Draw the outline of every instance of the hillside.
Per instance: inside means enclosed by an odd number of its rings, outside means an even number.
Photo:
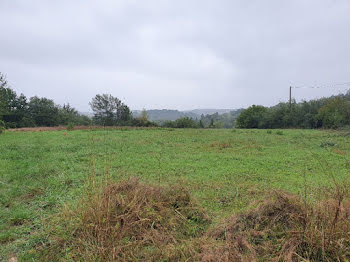
[[[165,109],[153,109],[151,110],[146,110],[148,116],[150,121],[160,122],[168,120],[174,121],[175,120],[182,117],[189,117],[193,119],[200,119],[202,115],[209,115],[216,114],[220,115],[228,113],[232,111],[237,111],[233,109],[198,109],[182,111],[177,110]],[[141,110],[134,110],[133,112],[133,116],[136,117],[140,116],[141,112]]]

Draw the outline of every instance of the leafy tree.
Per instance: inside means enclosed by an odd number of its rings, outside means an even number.
[[[3,116],[6,112],[6,108],[7,100],[6,94],[7,82],[5,77],[1,72],[0,75],[0,118],[1,120]]]
[[[253,105],[247,109],[242,112],[238,118],[237,117],[236,123],[239,128],[259,128],[262,123],[262,120],[264,117],[265,112],[266,114],[267,108],[257,105]]]
[[[350,102],[344,98],[342,97],[337,97],[329,100],[326,105],[325,105],[321,108],[320,108],[318,116],[322,122],[323,127],[330,128],[338,128],[350,124]]]
[[[128,124],[129,122],[132,118],[132,114],[130,108],[126,105],[122,103],[120,107],[117,111],[117,124]]]
[[[117,125],[125,123],[127,121],[131,120],[132,116],[130,109],[117,98],[109,94],[105,94],[99,95],[99,94],[94,97],[90,103],[90,105],[94,113],[94,118],[96,123],[109,126]]]
[[[27,98],[22,94],[18,96],[15,91],[10,88],[4,76],[0,72],[0,118],[5,122],[7,127],[20,127],[24,125],[23,120],[27,114]]]
[[[50,99],[44,98],[40,98],[36,96],[32,97],[31,96],[28,106],[28,111],[36,126],[54,126],[58,125],[59,121],[59,107],[55,105],[54,101]]]
[[[63,107],[59,106],[57,107],[59,108],[58,113],[58,124],[61,125],[67,125],[71,124],[76,125],[87,125],[91,124],[91,121],[89,117],[79,114],[77,110],[69,105],[70,104],[64,104]]]

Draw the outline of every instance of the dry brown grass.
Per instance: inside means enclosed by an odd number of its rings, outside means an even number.
[[[216,147],[220,149],[221,150],[228,148],[231,148],[232,146],[232,142],[228,141],[229,142],[218,142],[216,141],[212,143],[211,142],[210,147]]]
[[[55,244],[46,255],[46,260],[53,260],[60,251],[69,249],[65,256],[75,261],[159,261],[165,257],[168,261],[176,261],[183,260],[192,252],[186,245],[187,240],[201,236],[205,231],[210,222],[206,215],[192,199],[187,191],[181,187],[159,187],[142,184],[134,178],[118,184],[112,183],[104,188],[98,193],[92,194],[81,201],[77,208],[67,208],[60,219],[64,221],[63,227],[51,233]]]
[[[179,186],[167,187],[152,186],[140,183],[136,178],[119,183],[109,183],[98,190],[87,194],[75,208],[66,208],[54,223],[59,224],[50,233],[51,244],[42,249],[44,255],[43,260],[50,261],[59,260],[60,256],[64,257],[63,261],[198,261],[206,262],[227,261],[348,261],[350,257],[350,202],[346,201],[347,197],[347,188],[338,185],[334,192],[330,192],[326,199],[315,204],[309,203],[301,197],[281,192],[275,192],[274,196],[264,202],[258,207],[250,211],[232,216],[223,223],[209,229],[210,220],[190,195],[187,190]]]
[[[307,204],[299,197],[277,191],[274,199],[267,201],[259,207],[252,211],[231,217],[223,224],[208,232],[205,238],[207,243],[202,246],[199,255],[203,261],[348,261],[350,257],[350,203],[344,201],[343,195],[339,195],[334,199],[325,200],[316,205]]]

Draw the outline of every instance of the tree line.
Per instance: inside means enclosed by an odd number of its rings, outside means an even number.
[[[10,88],[4,75],[0,73],[0,117],[1,125],[7,128],[33,127],[38,126],[47,126],[68,125],[70,122],[78,125],[87,125],[91,124],[91,120],[89,117],[79,114],[77,110],[76,110],[67,103],[62,106],[55,104],[53,100],[46,98],[40,98],[36,96],[29,98],[29,99],[23,94],[18,95],[14,90]]]
[[[292,103],[280,103],[271,107],[266,107],[258,105],[254,105],[244,110],[240,109],[223,114],[202,115],[199,119],[186,116],[170,121],[153,122],[149,120],[146,110],[134,117],[129,107],[119,99],[109,94],[99,94],[95,96],[89,104],[94,114],[92,118],[85,115],[81,114],[74,108],[67,103],[62,106],[57,104],[52,100],[47,98],[35,96],[28,98],[23,94],[18,94],[10,87],[4,75],[0,73],[0,133],[5,128],[37,127],[44,126],[75,125],[127,126],[138,126],[153,127],[157,126],[173,128],[230,128],[234,127],[243,128],[265,128],[269,129],[278,128],[337,128],[350,125],[350,89],[347,93],[335,96],[296,103],[295,99]]]
[[[243,128],[260,128],[264,129],[285,128],[307,128],[311,129],[320,128],[339,128],[350,125],[350,89],[347,93],[335,96],[307,101],[303,101],[298,103],[294,100],[291,104],[287,103],[280,103],[271,107],[266,107],[258,105],[253,105],[242,112],[236,121],[236,127]]]
[[[94,97],[90,103],[91,108],[95,115],[91,118],[78,112],[75,108],[68,104],[60,105],[56,104],[53,100],[43,97],[33,96],[28,99],[24,94],[17,94],[9,85],[4,75],[0,72],[0,133],[5,128],[40,127],[44,126],[49,127],[63,125],[71,126],[78,125],[124,126],[157,126],[157,124],[148,120],[147,114],[141,114],[141,116],[134,118],[129,107],[117,98],[107,94],[99,94]]]
[[[9,85],[4,75],[0,73],[0,128],[11,128],[32,127],[70,125],[89,125],[112,126],[135,126],[154,127],[156,126],[174,128],[223,128],[221,127],[231,128],[240,111],[235,111],[221,115],[217,114],[207,115],[202,115],[200,119],[187,116],[182,116],[177,119],[171,120],[154,122],[149,120],[146,110],[134,117],[129,107],[119,99],[109,94],[97,94],[89,104],[94,114],[92,118],[85,115],[81,114],[69,104],[59,105],[52,100],[44,97],[33,96],[28,99],[24,94],[17,94]]]

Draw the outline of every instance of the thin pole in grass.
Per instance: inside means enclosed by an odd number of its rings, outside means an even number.
[[[304,171],[303,174],[304,191],[304,197],[303,195],[305,213],[304,214],[305,218],[304,216],[303,227],[303,240],[304,242],[306,229],[307,223],[308,212],[307,205],[307,184],[306,175],[306,171]]]
[[[107,138],[107,135],[109,135],[109,131],[107,127],[106,129],[106,124],[104,119],[103,130],[103,137],[104,155],[104,169],[103,167],[104,175],[104,181],[106,185],[107,185],[109,178],[109,171],[108,162],[111,161],[110,158],[108,158]]]
[[[161,169],[161,151],[159,151],[157,156],[156,157],[158,161],[158,183],[160,186],[161,180],[161,172],[162,174]]]

